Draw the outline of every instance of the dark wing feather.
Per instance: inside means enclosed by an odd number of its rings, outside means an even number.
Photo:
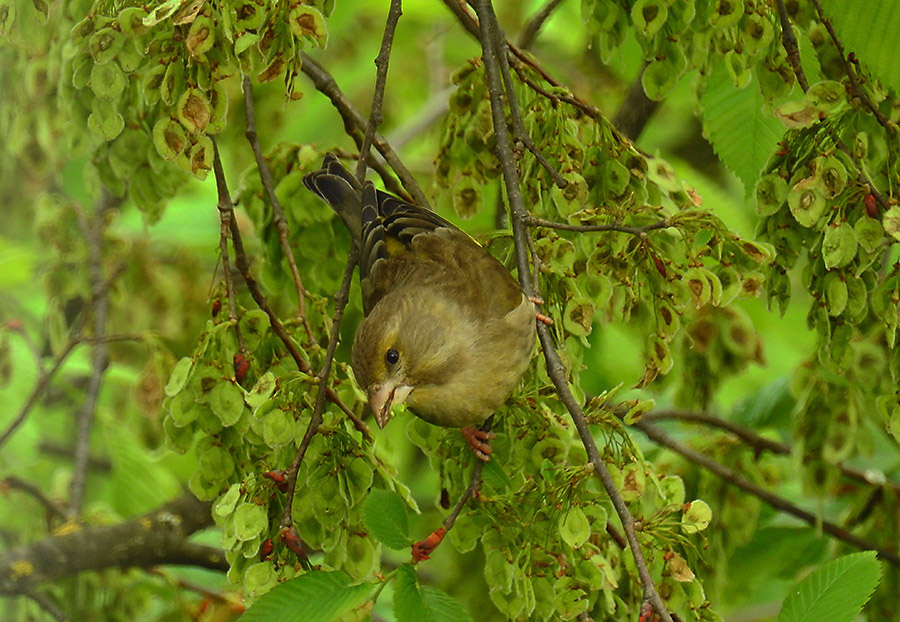
[[[463,231],[433,211],[411,204],[383,191],[377,190],[371,182],[366,182],[360,190],[356,181],[333,154],[327,154],[321,170],[308,175],[303,179],[307,187],[330,204],[340,216],[359,242],[360,254],[359,262],[364,308],[366,315],[388,293],[412,282],[419,286],[439,289],[443,294],[461,301],[480,301],[473,312],[488,318],[502,318],[522,302],[522,292],[506,268]]]

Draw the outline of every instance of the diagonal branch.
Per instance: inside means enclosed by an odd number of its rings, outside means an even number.
[[[290,244],[288,224],[283,209],[275,192],[275,187],[271,172],[265,160],[258,138],[255,117],[255,109],[250,78],[245,74],[242,80],[242,88],[244,97],[246,125],[245,135],[252,148],[255,158],[260,179],[268,197],[273,212],[274,222],[278,232],[282,251],[286,258],[294,281],[298,299],[298,313],[310,342],[314,341],[313,332],[308,320],[306,310],[306,294]]]
[[[643,432],[656,443],[681,455],[691,462],[701,466],[718,476],[726,482],[760,499],[776,509],[796,517],[809,525],[817,528],[842,541],[864,550],[874,550],[878,556],[896,566],[900,567],[900,556],[895,551],[880,547],[869,541],[855,535],[836,524],[825,520],[791,503],[782,497],[768,491],[744,478],[734,471],[705,455],[674,440],[657,427],[642,419],[631,425]]]
[[[235,219],[231,216],[230,221],[233,248],[235,253],[235,263],[244,280],[251,295],[261,310],[266,313],[273,331],[280,339],[300,371],[313,376],[309,363],[304,358],[285,327],[270,306],[256,279],[252,275],[240,232]],[[217,208],[233,212],[234,206],[229,193],[220,156],[216,142],[213,141],[214,149],[213,165],[217,188]],[[364,437],[371,438],[367,427],[343,402],[332,388],[326,387],[326,397],[347,415]]]
[[[362,132],[367,125],[367,121],[340,89],[332,76],[316,61],[301,51],[302,71],[311,79],[318,90],[328,97],[343,119],[350,134],[355,136]],[[425,195],[412,175],[399,158],[391,146],[383,136],[376,132],[373,137],[373,144],[400,178],[403,185],[416,204],[425,207],[430,206]]]
[[[335,296],[335,310],[332,321],[332,326],[324,361],[321,370],[317,376],[318,388],[313,412],[305,433],[291,464],[286,471],[287,489],[285,504],[280,524],[283,529],[289,529],[292,525],[292,507],[298,471],[312,438],[318,431],[323,419],[324,401],[329,376],[340,334],[340,328],[345,308],[349,300],[349,292],[353,274],[358,258],[358,248],[354,245],[348,258],[340,286]],[[359,421],[359,425],[366,426],[363,422]]]
[[[490,0],[477,0],[476,9],[481,27],[481,40],[494,126],[497,138],[496,153],[501,165],[510,208],[519,281],[527,296],[535,297],[536,293],[529,278],[527,231],[523,220],[527,215],[519,187],[519,180],[508,135],[503,104],[504,93],[498,58],[508,49],[496,20]],[[590,462],[608,494],[622,523],[643,587],[643,598],[645,603],[649,602],[665,622],[673,621],[656,590],[636,535],[635,522],[601,457],[590,431],[583,411],[573,395],[566,379],[566,370],[556,350],[547,325],[537,322],[538,333],[547,365],[548,374],[553,382],[561,399],[569,411],[587,452]]]
[[[360,149],[360,156],[355,173],[358,181],[362,184],[365,180],[366,160],[376,132],[382,121],[382,112],[385,86],[392,45],[397,24],[402,13],[401,0],[391,0],[380,51],[375,61],[376,69],[376,79],[373,94],[373,100],[369,118],[366,124],[364,137]]]

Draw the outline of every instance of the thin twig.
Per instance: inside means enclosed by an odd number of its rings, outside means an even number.
[[[231,269],[228,246],[228,240],[230,239],[231,221],[234,215],[233,208],[222,204],[220,200],[218,207],[220,221],[220,234],[219,245],[228,302],[229,307],[228,317],[234,329],[238,344],[239,352],[246,353],[246,348],[238,320],[236,299]]]
[[[527,214],[522,199],[517,172],[507,131],[502,101],[503,93],[498,57],[506,52],[506,43],[502,40],[490,0],[477,0],[476,9],[481,27],[482,47],[496,137],[496,152],[501,165],[510,208],[519,281],[526,295],[534,298],[537,294],[530,281],[526,238],[528,234],[523,221]],[[537,321],[537,330],[547,364],[547,369],[561,399],[569,411],[581,437],[591,463],[608,494],[622,523],[643,587],[643,599],[650,602],[660,617],[667,622],[673,621],[656,590],[637,538],[634,520],[602,459],[587,424],[583,411],[573,395],[566,379],[565,367],[560,359],[547,326]]]
[[[55,620],[58,622],[68,622],[69,620],[68,616],[47,596],[37,591],[31,591],[25,594],[28,598],[35,602],[38,606]]]
[[[840,41],[833,27],[831,18],[825,16],[822,6],[819,0],[812,0],[820,21],[824,24],[840,56],[851,85],[851,90],[870,111],[875,117],[880,125],[889,132],[892,132],[896,127],[878,108],[862,88],[858,76],[857,76],[852,63],[848,58]]]
[[[71,517],[79,517],[82,511],[90,456],[90,438],[104,375],[109,364],[108,345],[103,341],[96,341],[92,346],[91,369],[84,401],[76,416],[76,430],[68,512]],[[103,235],[106,212],[120,203],[121,199],[114,197],[105,188],[90,220],[80,212],[79,219],[88,250],[88,264],[87,268],[92,298],[93,336],[98,339],[105,334],[109,308],[108,294],[103,273]]]
[[[559,188],[565,188],[568,183],[555,168],[547,160],[535,144],[524,126],[509,68],[508,54],[502,54],[498,56],[501,74],[504,84],[515,136],[515,139],[525,145],[547,172]]]
[[[366,128],[367,121],[340,89],[332,76],[316,61],[301,51],[302,71],[313,81],[315,88],[328,97],[343,119],[348,129],[362,131]],[[396,173],[416,204],[425,207],[430,207],[427,198],[412,175],[399,158],[391,146],[382,135],[376,132],[373,138],[373,144]]]
[[[402,14],[401,0],[391,0],[380,50],[375,60],[376,69],[376,79],[373,94],[373,99],[369,117],[366,124],[364,137],[360,150],[360,157],[355,171],[357,180],[362,184],[365,180],[366,158],[370,150],[375,133],[382,120],[382,112],[387,73],[394,36],[399,19]]]
[[[282,251],[287,260],[294,282],[298,298],[298,313],[310,342],[314,342],[313,330],[308,321],[306,309],[306,292],[300,276],[290,243],[290,233],[284,212],[275,192],[275,186],[272,175],[263,155],[256,128],[255,115],[255,109],[250,78],[245,74],[242,80],[242,87],[244,99],[246,126],[245,135],[252,148],[255,158],[260,179],[268,197],[273,213],[273,220],[278,232]]]
[[[532,215],[528,215],[523,219],[524,225],[532,227],[543,227],[561,230],[580,232],[594,232],[611,231],[631,234],[638,236],[643,236],[652,231],[668,228],[672,226],[668,219],[662,219],[652,224],[641,227],[634,227],[618,224],[590,225],[576,225],[551,221]]]
[[[19,477],[15,476],[9,476],[0,482],[0,491],[5,486],[11,489],[18,489],[30,495],[44,507],[48,514],[54,517],[65,517],[65,509],[58,503],[49,498],[38,486]]]
[[[808,92],[809,86],[802,69],[799,54],[799,48],[792,52],[791,45],[797,46],[786,12],[781,16],[782,42],[791,62],[792,68],[804,93]],[[852,67],[844,55],[843,49],[832,27],[831,20],[824,18],[819,0],[814,0],[819,18],[826,26],[833,41],[837,48],[856,94],[860,97],[861,101],[869,101],[855,80]],[[883,209],[887,210],[889,205],[873,182],[867,176],[862,165],[857,165],[857,176],[856,180],[861,186],[865,186]],[[851,160],[860,161],[833,129],[829,129],[829,133],[836,147],[848,156]],[[784,7],[779,6],[779,12]]]
[[[449,532],[454,525],[462,509],[471,497],[472,498],[480,488],[482,480],[481,477],[485,462],[479,459],[475,459],[469,484],[448,516],[442,521],[442,526],[445,532]],[[493,414],[484,423],[480,429],[484,432],[490,432],[493,420]]]
[[[750,428],[707,413],[667,409],[652,411],[643,415],[642,420],[650,423],[665,420],[676,420],[703,424],[724,430],[732,434],[751,447],[757,456],[766,450],[776,455],[790,455],[794,452],[789,445],[761,436]],[[891,488],[900,496],[900,485],[892,481],[875,481],[864,472],[841,464],[836,464],[836,466],[845,477],[870,486],[882,487],[887,486]]]
[[[56,373],[63,364],[71,352],[80,342],[77,338],[70,337],[68,342],[64,345],[54,361],[51,367],[40,375],[34,387],[16,417],[9,425],[0,437],[0,449],[24,421],[45,390]]]
[[[804,93],[809,90],[809,85],[802,68],[799,47],[790,22],[783,0],[776,0],[776,4],[782,31],[782,44],[787,54],[787,57],[797,80]]]
[[[803,509],[747,480],[735,472],[705,455],[674,440],[657,427],[646,421],[640,420],[631,425],[643,432],[656,443],[681,455],[693,464],[699,465],[715,474],[723,480],[760,499],[776,509],[796,517],[811,526],[818,528],[839,540],[865,550],[873,550],[883,559],[896,566],[900,566],[900,555],[891,550],[880,547],[869,541],[854,535],[847,530],[834,523],[822,519],[814,514]]]
[[[235,254],[235,263],[252,297],[262,311],[266,313],[273,331],[280,339],[301,372],[312,375],[309,363],[305,360],[288,332],[278,317],[271,308],[266,297],[251,272],[239,228],[233,216],[230,220],[232,243]],[[234,207],[228,189],[216,142],[213,140],[214,150],[213,165],[217,188],[217,208],[233,211]],[[367,427],[343,402],[334,390],[329,387],[326,391],[326,397],[346,414],[365,437],[370,437]]]
[[[353,273],[358,260],[358,248],[354,245],[348,257],[341,283],[335,297],[335,308],[329,340],[321,370],[317,376],[318,386],[314,408],[307,429],[290,466],[286,471],[287,489],[285,503],[280,524],[283,529],[290,528],[292,524],[292,507],[298,471],[312,438],[318,431],[323,419],[324,403],[329,376],[340,334],[340,327],[346,305],[349,300],[349,294]]]
[[[527,49],[531,47],[535,41],[541,29],[553,12],[561,2],[563,0],[549,0],[533,17],[528,20],[518,38],[517,45],[523,49]]]

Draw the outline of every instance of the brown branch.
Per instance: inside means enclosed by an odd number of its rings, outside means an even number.
[[[53,443],[46,441],[41,441],[38,446],[38,450],[42,453],[58,457],[64,457],[71,460],[73,452],[72,448]],[[95,456],[90,456],[88,462],[89,468],[100,471],[109,471],[113,468],[110,460],[106,458],[102,458]]]
[[[242,79],[242,87],[244,99],[246,127],[245,136],[250,144],[254,154],[260,179],[268,198],[272,209],[274,223],[278,232],[282,250],[287,260],[294,282],[298,298],[298,313],[310,342],[314,342],[313,331],[308,320],[306,310],[306,294],[290,244],[290,233],[284,212],[275,192],[275,187],[271,172],[265,160],[257,134],[255,118],[255,109],[250,78],[245,74]]]
[[[785,10],[784,17],[780,14],[782,33],[782,43],[789,57],[793,70],[804,93],[810,88],[800,65],[799,48],[792,52],[791,45],[791,39],[796,48],[796,42]],[[819,18],[826,26],[841,57],[854,91],[861,101],[868,101],[874,111],[880,114],[855,81],[853,70],[833,29],[830,19],[825,18],[818,0],[814,0]],[[862,166],[857,166],[857,176],[856,181],[861,185],[866,187],[883,209],[887,210],[889,205],[872,181],[868,179]],[[834,142],[836,147],[846,154],[851,160],[858,160],[837,133],[831,128],[828,132]],[[779,0],[779,12],[783,8]],[[889,127],[883,124],[886,129]]]
[[[355,130],[361,132],[367,126],[367,121],[340,89],[332,76],[312,58],[300,51],[302,63],[302,70],[312,81],[317,89],[329,98],[351,132]],[[415,203],[424,207],[431,207],[425,195],[412,175],[399,158],[391,146],[382,135],[376,132],[373,138],[373,144],[398,176]]]
[[[674,440],[655,426],[647,421],[640,420],[630,426],[641,430],[654,442],[681,455],[689,461],[710,471],[726,482],[760,499],[776,509],[796,517],[809,525],[821,530],[837,539],[862,549],[876,551],[878,556],[896,566],[900,566],[900,556],[892,550],[880,547],[869,541],[854,535],[847,530],[834,523],[824,520],[751,482],[713,459]]]
[[[631,234],[641,237],[652,231],[668,228],[672,226],[668,219],[663,219],[649,225],[642,227],[634,227],[618,224],[592,225],[576,225],[551,221],[532,215],[527,215],[523,220],[524,225],[532,227],[543,227],[561,230],[580,232],[592,232],[611,231]]]
[[[375,60],[376,70],[376,79],[373,94],[373,99],[369,117],[365,127],[365,131],[363,141],[360,147],[360,157],[355,171],[357,180],[362,184],[365,180],[366,160],[369,153],[376,130],[382,124],[382,110],[387,73],[394,36],[399,19],[402,14],[401,0],[391,0],[380,50]]]
[[[710,414],[669,409],[649,412],[642,416],[642,420],[650,422],[665,420],[677,420],[698,423],[722,429],[732,434],[751,447],[756,455],[768,451],[776,455],[790,455],[794,452],[789,445],[761,436],[750,428]],[[879,490],[883,485],[893,489],[900,496],[900,485],[892,481],[879,482],[873,480],[862,471],[840,464],[835,464],[843,476],[870,486],[877,486]]]
[[[798,43],[794,34],[783,0],[776,0],[776,4],[779,16],[782,33],[782,44],[787,54],[787,57],[797,80],[804,93],[810,88],[802,67]]]
[[[70,337],[68,342],[64,345],[51,367],[40,375],[34,387],[17,415],[0,437],[0,449],[4,445],[26,419],[31,410],[44,392],[52,379],[72,351],[81,342],[76,338]]]
[[[485,462],[479,459],[475,459],[469,484],[449,514],[442,523],[442,527],[447,533],[451,530],[461,511],[470,498],[472,498],[480,488],[482,480],[481,477]],[[484,423],[480,429],[484,432],[490,432],[493,420],[493,414]]]
[[[501,164],[510,209],[519,281],[526,295],[533,297],[537,294],[530,281],[526,238],[528,234],[523,221],[527,214],[522,199],[517,172],[507,131],[502,100],[504,96],[498,58],[507,51],[506,42],[502,39],[490,0],[477,0],[476,9],[481,27],[481,39],[493,121],[496,134],[496,154]],[[548,374],[555,386],[560,398],[569,411],[584,445],[591,463],[608,494],[622,523],[643,587],[643,600],[650,603],[664,622],[673,622],[656,589],[637,539],[634,520],[602,459],[587,424],[583,410],[575,399],[567,382],[565,368],[556,350],[546,325],[537,321],[538,333],[547,365]]]
[[[65,509],[58,503],[47,497],[41,489],[36,485],[28,481],[16,476],[8,476],[4,480],[0,480],[0,493],[7,489],[15,489],[20,490],[28,494],[41,504],[49,515],[53,517],[61,518],[65,517]]]
[[[48,596],[39,592],[33,591],[24,595],[32,600],[43,610],[55,620],[58,622],[68,622],[69,618]]]
[[[517,43],[519,48],[526,49],[531,47],[535,41],[541,29],[562,0],[549,0],[533,17],[528,20],[519,36]]]
[[[851,89],[853,93],[870,111],[884,129],[891,133],[896,128],[892,122],[886,117],[881,112],[868,96],[862,88],[858,77],[834,29],[831,18],[825,16],[822,6],[819,0],[812,0],[814,6],[819,19],[825,26],[833,43],[837,49],[840,56],[851,85]]]
[[[239,352],[246,353],[246,347],[242,335],[237,315],[237,305],[231,269],[228,246],[231,228],[231,221],[234,216],[233,207],[229,209],[227,205],[222,205],[220,201],[218,208],[220,223],[219,249],[221,258],[229,308],[228,317],[234,329],[238,344]]]
[[[251,295],[256,303],[269,319],[272,330],[280,339],[300,371],[307,374],[312,375],[309,363],[305,360],[288,332],[278,317],[271,308],[266,297],[251,272],[248,259],[244,248],[240,230],[235,219],[231,216],[230,220],[232,243],[235,254],[235,263]],[[234,206],[229,193],[218,149],[217,143],[213,140],[214,150],[213,165],[217,188],[217,209],[222,210],[228,210],[233,212]],[[326,397],[347,415],[359,429],[359,419],[342,401],[334,390],[329,387],[326,391]],[[366,429],[361,429],[364,435],[366,435]]]
[[[317,376],[318,388],[315,404],[310,421],[292,462],[286,471],[287,491],[280,525],[283,530],[292,527],[292,507],[299,468],[311,441],[323,421],[324,401],[329,376],[340,334],[340,327],[346,305],[349,299],[349,291],[354,270],[358,260],[358,248],[354,245],[348,257],[341,283],[335,297],[335,310],[328,344],[321,370]],[[361,426],[365,429],[364,436],[371,438],[368,428],[363,421],[356,419],[358,430]]]
[[[507,54],[500,54],[498,58],[502,77],[512,120],[515,139],[525,145],[528,150],[532,153],[539,163],[547,172],[556,185],[560,188],[565,188],[568,183],[555,168],[547,160],[535,144],[524,126],[510,72]]]
[[[109,363],[108,346],[103,340],[92,343],[91,369],[84,401],[76,416],[75,442],[68,514],[74,517],[81,516],[87,477],[90,448],[90,438],[104,375]],[[88,250],[88,279],[91,288],[93,327],[93,336],[100,339],[105,334],[109,308],[108,290],[105,286],[106,281],[103,274],[103,234],[107,211],[113,209],[122,202],[122,198],[113,196],[104,188],[91,220],[79,211],[79,222]]]
[[[162,564],[193,565],[223,571],[229,569],[222,550],[187,542],[188,535],[213,524],[210,504],[199,501],[190,494],[185,495],[145,515],[114,525],[89,527],[14,548],[0,556],[0,594],[7,595],[29,594],[38,586],[86,571],[113,568],[147,567]]]

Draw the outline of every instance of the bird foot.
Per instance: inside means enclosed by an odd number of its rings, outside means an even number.
[[[490,455],[493,450],[489,440],[496,438],[495,434],[491,432],[481,430],[472,426],[467,426],[460,429],[467,443],[473,452],[481,461],[486,462],[490,461]]]
[[[554,324],[553,320],[548,316],[540,312],[535,312],[535,319],[541,322],[548,326],[550,326]],[[542,298],[534,296],[529,296],[528,299],[530,301],[535,305],[540,306],[544,304],[544,300]]]
[[[445,529],[442,527],[434,531],[423,541],[417,542],[412,545],[412,557],[415,563],[429,559],[430,555],[442,541],[446,533]]]

